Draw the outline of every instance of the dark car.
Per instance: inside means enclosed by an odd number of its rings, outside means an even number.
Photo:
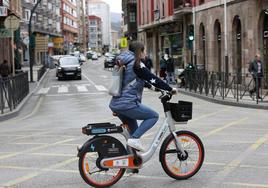
[[[63,57],[59,59],[59,61],[57,69],[56,76],[58,77],[58,81],[59,80],[63,79],[61,78],[74,77],[81,80],[81,68],[80,63],[78,58],[73,56],[69,56],[67,57]]]
[[[106,57],[104,63],[104,68],[113,68],[115,64],[115,62],[116,56],[112,54],[108,54],[110,55]]]

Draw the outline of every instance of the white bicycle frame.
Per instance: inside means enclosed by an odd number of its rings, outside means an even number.
[[[153,155],[161,142],[168,128],[173,135],[176,141],[176,147],[181,153],[184,157],[186,155],[177,137],[176,132],[174,121],[173,119],[170,111],[166,111],[168,112],[165,112],[166,117],[163,123],[159,129],[159,130],[155,136],[148,150],[143,153],[139,154],[139,157],[141,157],[143,162],[143,164],[150,160],[150,159]],[[124,131],[122,134],[125,138],[127,141],[130,136],[128,132],[129,131],[124,130]]]

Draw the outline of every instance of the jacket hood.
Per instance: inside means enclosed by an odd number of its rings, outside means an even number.
[[[134,53],[128,50],[124,52],[117,56],[117,60],[119,60],[122,62],[120,63],[126,64],[131,63],[129,62],[134,61],[135,55],[134,57]]]

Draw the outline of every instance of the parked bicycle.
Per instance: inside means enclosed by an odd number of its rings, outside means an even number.
[[[162,95],[159,97],[163,106],[166,117],[162,125],[159,129],[148,150],[142,153],[128,146],[125,147],[124,144],[114,137],[106,135],[108,134],[119,133],[123,135],[126,141],[130,136],[126,125],[117,126],[111,123],[99,123],[89,124],[82,128],[82,132],[87,135],[94,135],[94,137],[85,142],[82,147],[78,147],[79,167],[80,174],[86,183],[94,187],[107,187],[117,183],[124,174],[127,169],[131,169],[137,172],[147,162],[151,159],[167,130],[169,129],[170,133],[163,142],[161,147],[159,157],[162,167],[166,173],[166,174],[175,179],[180,180],[188,179],[196,174],[202,166],[205,154],[203,145],[199,137],[192,132],[185,130],[176,131],[175,122],[186,122],[192,118],[192,102],[180,101],[177,103],[171,103],[172,93],[161,91]]]

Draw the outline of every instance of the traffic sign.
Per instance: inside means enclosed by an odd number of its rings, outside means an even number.
[[[18,29],[20,25],[20,19],[19,19],[15,16],[13,15],[8,16],[5,20],[4,23],[5,28],[8,29],[13,30],[13,31]]]
[[[127,47],[128,44],[127,39],[126,37],[122,37],[120,43],[121,48],[123,48]]]

